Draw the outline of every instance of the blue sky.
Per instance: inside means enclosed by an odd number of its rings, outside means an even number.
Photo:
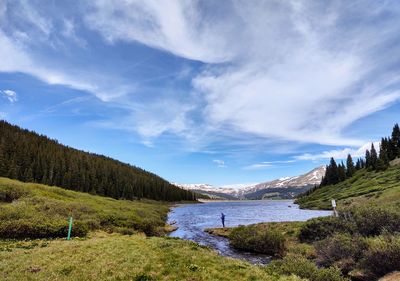
[[[394,123],[400,122],[400,4],[396,1],[185,1],[136,0],[132,1],[95,0],[91,1],[46,1],[0,0],[0,118],[59,140],[63,144],[89,151],[104,154],[154,172],[173,182],[223,185],[259,182],[302,173],[327,162],[329,157],[343,158],[349,153],[359,157],[370,144],[389,134]]]

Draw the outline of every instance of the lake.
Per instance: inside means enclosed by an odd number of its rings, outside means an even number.
[[[236,250],[230,247],[227,239],[208,234],[203,230],[207,228],[222,227],[220,216],[222,211],[226,216],[224,224],[228,227],[253,224],[263,222],[303,221],[316,217],[327,216],[331,215],[332,211],[305,210],[301,209],[291,200],[255,200],[253,201],[231,201],[209,202],[198,204],[184,204],[178,205],[172,209],[168,216],[168,222],[173,224],[179,228],[170,234],[170,236],[194,241],[200,244],[211,247],[218,251],[221,255],[237,258],[244,259],[252,263],[268,263],[271,258],[268,256],[245,252]]]

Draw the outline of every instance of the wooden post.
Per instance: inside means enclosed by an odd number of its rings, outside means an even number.
[[[336,202],[333,198],[331,201],[333,209],[333,213],[335,217],[338,217],[338,214],[336,208]]]
[[[72,228],[73,220],[72,215],[69,220],[69,227],[68,231],[67,240],[70,240],[71,236]]]

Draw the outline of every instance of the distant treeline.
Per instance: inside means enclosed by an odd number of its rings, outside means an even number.
[[[379,149],[379,155],[372,142],[371,150],[366,150],[365,157],[364,159],[358,159],[355,165],[350,153],[347,158],[346,165],[343,164],[343,162],[338,165],[332,157],[330,163],[327,167],[325,175],[323,178],[320,186],[324,186],[338,183],[352,177],[356,170],[365,168],[371,171],[382,171],[387,169],[390,161],[400,157],[400,129],[398,124],[395,124],[393,128],[391,136],[382,138]]]
[[[20,180],[26,182],[33,182],[62,187],[68,189],[121,199],[137,199],[144,198],[168,201],[195,200],[195,194],[177,187],[154,174],[141,169],[104,156],[78,150],[59,144],[56,140],[52,140],[45,136],[23,129],[0,120],[0,176]]]

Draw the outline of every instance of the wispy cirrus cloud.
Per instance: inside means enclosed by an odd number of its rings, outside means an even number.
[[[12,90],[7,89],[5,90],[0,90],[0,95],[1,93],[3,97],[7,99],[10,103],[14,103],[18,101],[17,94],[16,92]]]
[[[280,165],[285,164],[295,163],[297,161],[293,159],[294,160],[286,160],[268,161],[264,161],[246,166],[242,168],[245,170],[259,170],[266,169]]]
[[[128,84],[114,75],[108,74],[100,70],[94,72],[89,69],[94,66],[80,65],[68,66],[68,58],[62,59],[63,55],[61,51],[63,46],[68,43],[62,41],[62,37],[68,41],[72,41],[80,45],[84,45],[85,41],[76,35],[74,22],[70,19],[56,18],[46,15],[44,11],[39,12],[40,5],[35,6],[33,3],[25,1],[0,1],[0,45],[2,46],[0,50],[0,72],[17,73],[19,72],[31,75],[51,85],[62,85],[94,94],[100,99],[104,101],[108,101],[135,91],[135,83]],[[58,49],[58,57],[54,57],[50,55],[50,50]],[[61,26],[56,29],[56,24]]]
[[[262,141],[269,140],[357,147],[366,141],[348,137],[342,132],[353,122],[398,102],[400,98],[399,62],[393,60],[400,51],[400,44],[395,44],[400,30],[400,7],[397,3],[362,1],[351,3],[347,1],[336,1],[328,4],[308,1],[264,1],[253,3],[232,0],[227,2],[183,1],[172,0],[167,3],[152,0],[120,1],[83,1],[72,7],[67,2],[50,5],[61,11],[66,6],[74,10],[75,17],[84,19],[80,21],[60,12],[55,18],[45,6],[36,5],[26,1],[1,1],[0,6],[0,72],[22,72],[36,77],[50,84],[63,85],[90,93],[116,108],[123,106],[124,112],[119,118],[100,120],[111,127],[133,130],[143,138],[143,142],[148,143],[168,133],[191,143],[201,143],[200,149],[204,149],[217,137],[233,144],[238,136],[256,136]],[[156,92],[151,99],[133,103],[134,95],[142,91],[140,79],[136,79],[119,65],[108,72],[101,58],[89,60],[92,66],[69,62],[68,58],[45,56],[40,52],[41,46],[45,50],[73,43],[96,53],[97,44],[91,44],[92,33],[99,34],[108,45],[109,51],[120,43],[145,46],[171,54],[182,60],[201,65],[183,77],[188,86],[178,91],[190,92],[191,96],[184,101],[172,91],[167,96]],[[91,32],[87,39],[79,37],[82,32]],[[161,93],[164,85],[158,85]],[[265,166],[269,163],[257,163]]]
[[[166,51],[185,58],[210,63],[204,70],[193,77],[192,83],[195,91],[201,92],[205,105],[203,109],[203,122],[216,130],[228,126],[238,133],[254,134],[262,137],[334,145],[361,145],[364,141],[345,137],[341,133],[352,122],[386,107],[399,100],[400,92],[393,89],[399,82],[390,66],[389,56],[382,51],[399,33],[399,7],[395,6],[375,4],[372,10],[369,3],[361,1],[356,4],[341,1],[325,5],[303,1],[267,1],[255,3],[230,1],[221,17],[210,16],[210,6],[196,2],[190,3],[175,1],[169,6],[157,5],[152,1],[141,1],[122,3],[115,1],[95,1],[86,17],[86,22],[93,30],[97,30],[110,42],[122,41],[137,42]],[[358,23],[353,22],[354,14],[365,20]],[[391,52],[399,48],[391,46]],[[216,5],[209,4],[218,12]],[[378,43],[370,38],[379,38]],[[391,16],[385,16],[389,10]],[[382,28],[386,32],[382,37]]]
[[[219,31],[226,31],[220,25],[216,26],[211,22],[203,19],[204,14],[199,13],[199,2],[195,1],[183,1],[173,0],[166,3],[161,3],[155,0],[143,1],[108,1],[100,0],[88,2],[88,12],[85,16],[85,21],[88,27],[101,33],[108,42],[112,43],[119,41],[137,42],[172,53],[178,56],[194,60],[210,63],[215,63],[228,61],[232,54],[223,37],[220,36]]]
[[[215,159],[214,158],[213,163],[217,165],[217,167],[222,168],[226,168],[227,166],[225,163],[225,161],[220,159]]]

